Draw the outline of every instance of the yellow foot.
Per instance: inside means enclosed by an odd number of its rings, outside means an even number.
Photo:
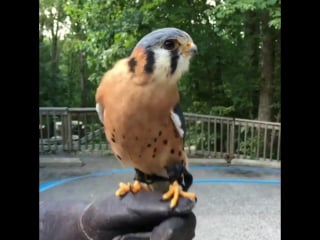
[[[168,200],[166,199],[172,198],[170,203],[170,207],[172,208],[176,206],[178,202],[179,196],[185,197],[195,201],[196,197],[195,193],[188,192],[184,192],[181,188],[177,181],[174,181],[169,187],[169,189],[162,197],[163,200]]]
[[[116,191],[115,195],[119,197],[124,195],[129,192],[131,192],[135,193],[142,190],[148,191],[150,190],[148,186],[144,185],[142,185],[139,181],[135,180],[133,184],[128,183],[126,184],[122,182],[120,182],[119,187],[120,188]]]

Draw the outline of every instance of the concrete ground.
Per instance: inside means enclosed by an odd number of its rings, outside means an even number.
[[[190,159],[190,171],[194,177],[194,183],[189,190],[197,194],[198,201],[194,209],[197,220],[196,235],[195,240],[280,240],[280,163],[234,160],[229,167],[223,160]],[[134,173],[131,169],[123,169],[113,156],[81,155],[76,155],[74,161],[82,164],[71,164],[64,166],[60,164],[40,164],[39,174],[40,186],[40,201],[66,199],[91,200],[106,197],[114,193],[120,181],[128,182],[132,180]]]

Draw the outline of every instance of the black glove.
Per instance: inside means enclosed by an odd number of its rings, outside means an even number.
[[[172,209],[169,207],[170,202],[161,200],[161,193],[157,192],[148,192],[142,191],[134,194],[130,193],[121,198],[114,196],[88,204],[78,201],[40,202],[40,240],[62,240],[66,239],[71,240],[140,240],[192,240],[195,234],[196,218],[192,211],[195,203],[189,199],[181,197],[176,207]]]

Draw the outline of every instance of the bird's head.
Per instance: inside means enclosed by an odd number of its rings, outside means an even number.
[[[158,29],[144,36],[136,45],[128,61],[130,71],[134,73],[140,73],[148,75],[152,81],[156,81],[170,83],[176,83],[189,68],[189,64],[191,57],[197,53],[197,47],[188,33],[176,28],[161,28],[163,29]]]

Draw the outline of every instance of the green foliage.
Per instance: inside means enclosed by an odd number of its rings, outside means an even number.
[[[187,130],[185,140],[185,147],[193,147],[197,150],[198,154],[209,154],[204,151],[209,151],[218,153],[218,155],[213,157],[223,157],[224,153],[229,152],[230,143],[231,135],[230,136],[231,130],[230,131],[232,122],[227,123],[219,120],[215,121],[211,121],[192,119],[187,119],[186,126]]]
[[[187,112],[194,113],[204,114],[211,115],[220,116],[224,116],[233,117],[235,111],[233,106],[210,106],[208,103],[199,101],[193,101],[190,106],[186,109]]]
[[[277,143],[278,136],[276,135],[275,134],[272,141],[271,131],[269,130],[266,134],[266,136],[264,136],[263,128],[259,130],[262,132],[258,132],[257,129],[253,129],[249,127],[241,127],[240,132],[240,138],[238,139],[236,152],[239,154],[243,155],[250,158],[251,159],[258,159],[264,157],[271,159],[276,159],[277,157],[277,153],[275,150],[277,146],[278,141]],[[273,150],[273,151],[271,156],[270,150],[273,146]],[[265,157],[264,154],[264,147],[266,148],[265,151]],[[273,141],[273,145],[272,147],[271,144]]]
[[[263,142],[261,138],[260,139],[257,137],[253,137],[251,138],[250,138],[246,141],[241,141],[239,144],[239,148],[238,150],[240,154],[245,154],[245,156],[249,156],[250,159],[255,159],[259,158],[258,153],[258,146],[263,146]],[[260,153],[261,155],[261,150]]]
[[[83,91],[87,92],[88,106],[95,106],[94,99],[95,90],[104,72],[111,68],[116,61],[129,55],[138,40],[151,31],[158,28],[172,26],[183,29],[189,33],[198,46],[199,55],[192,59],[190,70],[182,79],[179,84],[183,109],[188,112],[247,118],[256,118],[258,113],[261,67],[261,46],[263,34],[261,30],[261,20],[262,12],[267,11],[270,17],[269,26],[277,33],[276,42],[280,41],[280,0],[236,0],[216,1],[216,6],[203,1],[167,0],[144,1],[128,0],[121,1],[115,0],[102,1],[96,0],[67,1],[55,0],[40,0],[40,40],[39,44],[40,52],[40,87],[39,96],[41,106],[62,106],[77,107],[81,106]],[[273,110],[275,117],[280,110],[280,49],[276,48],[276,56]],[[52,55],[53,37],[44,33],[55,29],[61,37],[63,26],[68,29],[62,38],[58,38],[57,50],[58,56],[58,68],[54,70],[51,65],[56,61]],[[84,76],[86,80],[86,88],[82,90],[80,80]],[[53,6],[57,10],[56,14],[46,14]],[[81,66],[80,55],[84,56],[85,64]]]

